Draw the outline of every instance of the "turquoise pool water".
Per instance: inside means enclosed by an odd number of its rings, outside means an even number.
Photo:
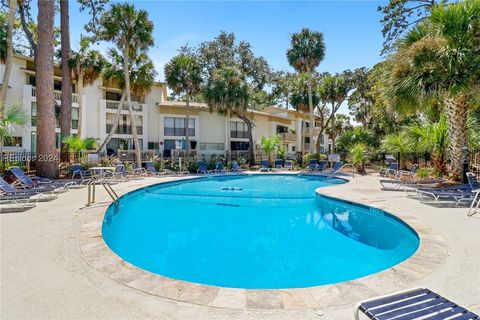
[[[192,282],[227,287],[258,289],[297,288],[336,283],[361,277],[387,269],[410,257],[418,248],[419,240],[415,232],[400,220],[382,211],[355,205],[316,195],[314,189],[345,181],[297,175],[277,175],[267,174],[201,178],[189,181],[161,184],[138,190],[121,197],[117,210],[113,204],[106,212],[102,228],[104,240],[113,251],[125,260],[136,266],[157,274]]]

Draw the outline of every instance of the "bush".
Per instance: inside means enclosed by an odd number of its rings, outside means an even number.
[[[349,151],[349,155],[348,157],[350,162],[355,166],[356,170],[360,173],[364,173],[365,171],[365,164],[368,151],[368,149],[366,145],[362,143],[355,143],[357,144],[353,145]]]

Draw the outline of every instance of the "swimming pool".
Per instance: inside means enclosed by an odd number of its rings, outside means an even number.
[[[253,289],[297,288],[331,284],[354,279],[387,269],[405,260],[415,252],[419,245],[418,236],[411,228],[400,220],[380,210],[348,203],[320,196],[315,193],[316,188],[345,182],[338,179],[327,180],[323,177],[300,175],[256,174],[257,175],[219,176],[159,184],[134,191],[120,198],[117,206],[111,205],[106,212],[102,227],[103,238],[108,246],[123,259],[138,267],[160,275],[191,282],[226,287]]]

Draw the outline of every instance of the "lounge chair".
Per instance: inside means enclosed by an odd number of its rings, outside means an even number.
[[[416,189],[416,193],[422,197],[422,203],[431,204],[453,203],[457,206],[464,201],[471,202],[475,198],[476,194],[469,189],[445,189],[439,188],[437,189],[433,188],[431,189]]]
[[[359,302],[356,306],[354,315],[356,320],[361,319],[359,314],[363,314],[367,319],[388,320],[424,319],[435,320],[447,319],[458,320],[479,319],[478,315],[470,311],[426,288],[416,288],[407,290]]]
[[[91,171],[89,170],[85,170],[85,168],[80,164],[73,164],[71,168],[71,176],[72,180],[74,180],[78,177],[80,179],[88,179],[92,178],[93,175]]]
[[[163,172],[158,172],[152,162],[148,161],[146,163],[146,173],[147,175],[156,176],[163,176],[166,174]]]
[[[325,173],[330,173],[328,174],[333,175],[340,171],[343,167],[344,165],[342,161],[336,161],[333,166],[332,168],[326,169],[322,171]]]
[[[145,168],[141,167],[138,167],[136,163],[132,163],[131,166],[132,170],[132,174],[135,176],[140,177],[145,177],[147,174]]]
[[[205,162],[203,161],[198,161],[197,164],[197,173],[202,174],[207,174],[212,173],[212,171],[207,169],[207,166]]]
[[[387,168],[381,168],[379,174],[380,177],[387,177],[391,175],[395,177],[397,176],[398,170],[398,163],[394,162],[392,163],[390,163]]]
[[[243,173],[247,170],[241,168],[237,161],[233,161],[231,167],[231,172],[236,173]]]
[[[480,183],[477,179],[473,172],[468,172],[466,173],[468,181],[472,191],[478,189],[480,189]]]
[[[27,189],[37,188],[35,189],[42,189],[45,191],[50,191],[54,190],[57,193],[62,193],[68,191],[68,187],[76,183],[72,181],[65,182],[53,180],[45,179],[38,179],[34,181],[29,177],[25,173],[25,172],[18,167],[10,167],[9,170],[16,179],[14,184],[22,188]]]
[[[276,159],[274,163],[274,168],[277,169],[282,169],[284,168],[283,164],[283,160],[279,159]]]
[[[268,160],[261,160],[260,165],[260,171],[271,171],[271,167],[270,169]]]
[[[318,171],[320,168],[316,159],[310,159],[309,162],[308,167],[303,171],[308,172]]]
[[[293,170],[293,161],[291,160],[285,160],[284,167],[287,170]]]
[[[6,182],[1,176],[0,178],[0,190],[2,194],[0,197],[0,201],[6,202],[22,200],[25,201],[32,199],[36,202],[39,201],[44,202],[53,200],[57,198],[56,190],[47,191],[44,189],[39,189],[35,188],[29,189],[24,189],[20,190],[15,188],[11,185]]]
[[[217,161],[215,165],[214,173],[220,174],[229,173],[229,170],[224,168],[223,164],[221,163],[223,162]]]

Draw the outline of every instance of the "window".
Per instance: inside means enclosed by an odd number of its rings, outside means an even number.
[[[32,130],[31,135],[31,152],[36,152],[36,132],[33,132]]]
[[[59,80],[54,80],[54,90],[59,91],[61,91],[61,81]]]
[[[321,135],[320,140],[320,142],[323,146],[324,142],[324,135]]]
[[[56,128],[60,128],[61,109],[61,106],[57,104],[55,104],[55,126]]]
[[[27,84],[34,86],[36,86],[36,77],[33,75],[27,75]]]
[[[61,137],[61,133],[56,133],[56,148],[59,149],[61,148],[61,142],[62,138]]]
[[[71,119],[72,123],[71,125],[72,129],[78,129],[78,125],[79,113],[78,108],[74,107],[72,107],[71,112]]]
[[[186,136],[186,125],[185,127],[186,119],[182,118],[164,117],[164,136]],[[189,136],[195,136],[195,118],[189,118],[188,128],[188,132]]]
[[[108,92],[108,90],[105,94],[105,99],[107,100],[116,101],[120,101],[121,97],[121,95],[120,93],[112,92]]]
[[[224,149],[224,144],[222,143],[200,143],[199,146],[200,150],[219,150],[223,151]]]
[[[304,137],[304,143],[306,143],[306,144],[310,143],[310,137]]]
[[[31,126],[36,126],[37,109],[37,105],[36,102],[31,102]]]
[[[22,147],[22,137],[17,136],[13,136],[8,138],[5,138],[4,141],[4,146],[9,147]]]
[[[164,149],[167,150],[178,149],[182,149],[182,141],[180,140],[166,139],[168,140],[164,140]]]
[[[158,150],[159,148],[159,143],[157,142],[148,142],[148,150]]]
[[[276,133],[279,134],[284,133],[288,133],[288,127],[285,126],[277,125],[276,129]]]
[[[231,141],[231,151],[243,151],[248,150],[249,146],[249,142],[239,141]]]
[[[230,137],[233,138],[246,138],[248,137],[247,132],[247,128],[245,123],[241,122],[230,122]]]

